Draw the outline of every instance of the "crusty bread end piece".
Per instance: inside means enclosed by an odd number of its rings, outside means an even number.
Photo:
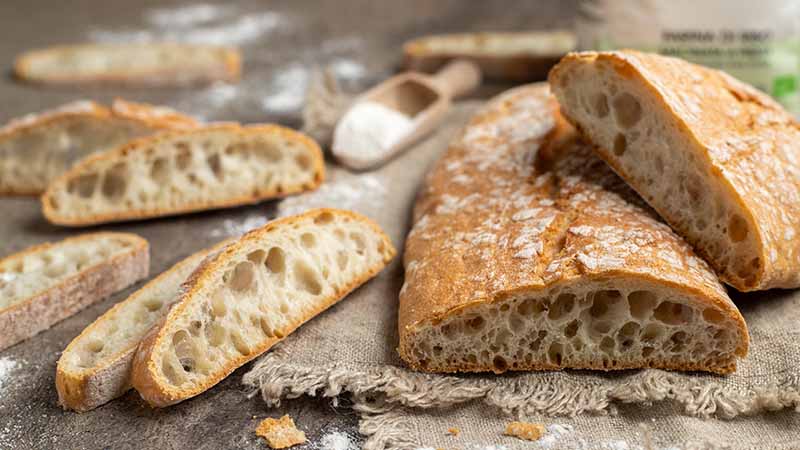
[[[626,50],[600,53],[591,52],[570,54],[550,73],[550,82],[567,118],[580,129],[587,139],[597,145],[596,152],[712,265],[724,281],[742,291],[799,287],[800,281],[800,126],[793,116],[767,96],[721,72],[692,64],[679,59]]]
[[[165,315],[178,296],[180,286],[205,258],[227,246],[232,240],[226,240],[209,249],[204,249],[189,256],[152,280],[125,300],[118,303],[88,326],[66,347],[58,361],[56,373],[56,386],[60,403],[64,408],[84,412],[95,408],[123,394],[131,388],[130,375],[134,354],[144,334]]]
[[[51,223],[69,226],[80,226],[109,222],[142,219],[254,203],[267,199],[280,197],[316,188],[324,178],[324,163],[322,153],[316,142],[301,133],[276,125],[255,125],[243,127],[235,124],[223,124],[182,131],[166,132],[136,140],[110,151],[88,157],[51,183],[42,197],[43,213]]]
[[[132,378],[133,386],[150,405],[161,407],[171,405],[204,392],[239,367],[267,350],[301,325],[334,304],[382,270],[395,254],[391,241],[376,224],[363,216],[347,211],[331,209],[316,209],[302,214],[273,221],[261,228],[250,232],[216,256],[205,261],[185,284],[180,298],[161,324],[153,328],[143,340],[134,358]]]
[[[576,49],[577,39],[573,33],[566,31],[538,31],[536,32],[486,32],[453,34],[426,36],[409,41],[403,45],[405,67],[409,70],[433,73],[454,59],[468,59],[478,64],[484,77],[492,79],[519,81],[544,80],[550,68],[558,62],[565,54]]]
[[[128,233],[100,232],[69,238],[59,242],[38,245],[0,260],[0,350],[7,348],[46,329],[86,307],[118,291],[147,276],[149,267],[149,249],[147,241],[136,235]]]
[[[0,194],[27,195],[40,195],[46,188],[49,182],[66,171],[73,163],[87,155],[119,146],[134,138],[155,133],[159,131],[192,128],[199,125],[194,119],[168,108],[129,102],[117,98],[109,108],[90,101],[77,101],[35,114],[30,114],[13,120],[0,129]]]
[[[14,69],[16,76],[21,79],[34,82],[55,84],[102,83],[149,85],[181,85],[225,81],[238,81],[241,73],[241,55],[237,49],[212,46],[169,43],[144,43],[140,44],[90,44],[57,46],[25,52],[16,59]]]
[[[430,173],[415,205],[414,225],[406,241],[404,260],[406,279],[399,298],[399,354],[412,368],[433,372],[580,369],[612,370],[648,367],[728,373],[735,370],[737,359],[747,354],[749,339],[744,319],[711,269],[624,184],[558,114],[558,105],[546,85],[530,85],[501,94],[477,114]]]

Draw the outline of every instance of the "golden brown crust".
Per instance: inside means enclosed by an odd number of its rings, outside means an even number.
[[[307,321],[321,313],[381,271],[395,255],[396,251],[389,238],[378,225],[368,218],[351,211],[324,208],[311,210],[299,215],[273,220],[263,227],[246,233],[240,241],[231,245],[214,257],[206,260],[184,283],[182,296],[161,323],[150,331],[142,341],[134,359],[132,378],[133,386],[150,405],[156,407],[165,407],[202,393],[226,377],[237,368],[262,354]],[[182,389],[174,387],[164,381],[156,366],[155,353],[170,336],[168,325],[182,315],[186,309],[190,307],[192,298],[207,287],[215,282],[217,273],[224,268],[227,261],[252,242],[257,242],[261,237],[279,229],[290,226],[326,213],[347,217],[370,227],[384,242],[384,259],[357,278],[341,288],[298,321],[288,324],[273,337],[251,350],[249,354],[230,359],[223,370],[206,378],[189,388]]]
[[[74,314],[87,306],[100,300],[147,276],[149,269],[149,246],[146,240],[134,234],[128,233],[100,232],[68,238],[58,243],[46,243],[34,246],[0,260],[0,265],[6,265],[26,256],[46,250],[61,243],[87,241],[107,237],[123,239],[133,244],[129,251],[117,255],[106,261],[84,269],[42,292],[0,310],[0,351],[49,328],[54,324]]]
[[[520,439],[531,441],[539,440],[546,432],[544,424],[513,421],[508,423],[504,432],[504,435],[516,437]]]
[[[62,105],[58,107],[14,119],[0,129],[0,142],[17,139],[36,129],[46,129],[66,123],[85,121],[97,121],[108,127],[113,127],[120,123],[131,124],[155,132],[169,130],[186,129],[199,126],[198,122],[193,118],[173,110],[144,103],[137,103],[126,101],[122,99],[115,99],[110,108],[91,101],[77,101]],[[41,195],[44,190],[32,187],[26,188],[0,183],[0,195]],[[13,157],[12,154],[4,157]]]
[[[322,183],[325,174],[324,157],[318,144],[306,135],[282,126],[270,124],[243,126],[230,123],[213,125],[182,131],[166,132],[137,139],[115,149],[92,155],[84,159],[51,183],[41,198],[42,210],[46,219],[55,224],[66,226],[81,226],[175,215],[205,210],[226,208],[240,205],[256,203],[267,199],[280,198],[297,193],[315,189]],[[276,135],[286,140],[298,143],[309,152],[311,169],[314,174],[312,182],[283,186],[279,189],[261,187],[247,195],[219,200],[192,203],[170,208],[132,209],[119,213],[94,214],[76,218],[62,216],[53,208],[52,199],[55,192],[65,188],[70,180],[78,177],[98,162],[122,160],[131,153],[148,151],[159,143],[181,136],[191,137],[195,133],[203,133],[216,130],[226,131],[238,135],[251,135],[255,134]]]
[[[414,226],[407,239],[404,260],[407,280],[400,294],[399,324],[401,357],[415,369],[426,370],[412,354],[411,345],[417,330],[476,307],[511,298],[542,295],[563,287],[611,281],[619,285],[646,284],[663,289],[672,289],[718,309],[739,329],[737,355],[745,356],[749,342],[744,320],[706,263],[694,255],[690,247],[664,224],[575,135],[574,131],[558,114],[558,106],[545,85],[530,85],[506,92],[490,102],[469,124],[431,171],[415,205]],[[672,363],[659,367],[682,370],[730,371],[736,367],[712,367]],[[520,362],[513,370],[559,369],[564,367],[544,361]],[[436,367],[436,371],[482,371],[495,369],[478,364],[455,363],[447,368]],[[609,370],[599,362],[579,367]],[[642,367],[620,364],[612,369]]]
[[[532,81],[545,79],[549,70],[568,52],[574,50],[576,38],[572,33],[565,31],[551,31],[549,32],[483,32],[425,36],[408,41],[403,45],[404,67],[409,70],[431,73],[435,72],[454,59],[469,59],[479,66],[484,77],[491,79],[517,81]],[[519,39],[532,40],[536,47],[509,52],[505,49],[500,51],[493,51],[483,47],[490,39],[494,46],[503,41],[512,42]],[[446,49],[432,48],[432,42],[443,43],[451,42]],[[555,41],[550,48],[543,48],[543,41]]]
[[[629,50],[611,52],[589,52],[573,53],[564,58],[550,73],[551,82],[562,82],[567,71],[577,63],[602,63],[611,65],[622,76],[639,80],[659,101],[659,106],[676,119],[680,133],[690,139],[698,157],[711,167],[715,183],[723,188],[728,199],[738,206],[745,221],[755,231],[758,254],[751,255],[763,262],[748,281],[733,275],[730,268],[722,265],[687,232],[687,227],[659,201],[651,201],[651,206],[682,235],[712,264],[725,282],[742,291],[800,287],[800,160],[795,156],[800,147],[800,126],[794,117],[768,96],[722,72],[695,65],[682,60]],[[597,146],[596,151],[624,179],[635,189],[645,195],[647,189],[604,148]],[[565,116],[575,125],[575,119]]]
[[[204,84],[216,81],[236,82],[241,78],[242,58],[238,49],[203,45],[195,45],[171,43],[157,43],[155,44],[87,44],[63,45],[28,51],[18,56],[14,64],[14,72],[17,78],[26,81],[47,84],[69,84],[102,83],[129,85],[159,86]],[[79,53],[86,50],[93,51],[100,50],[110,52],[118,52],[138,48],[147,48],[153,51],[168,51],[175,55],[181,55],[189,51],[201,50],[217,52],[216,63],[195,72],[177,69],[154,68],[148,71],[140,70],[133,72],[129,70],[119,70],[98,74],[82,76],[65,76],[54,74],[36,74],[32,67],[38,59],[48,59],[59,55],[63,56],[72,53]]]
[[[95,329],[115,315],[127,303],[137,301],[138,297],[158,287],[177,270],[182,270],[181,265],[201,256],[206,256],[220,250],[235,240],[231,238],[221,242],[210,248],[199,251],[182,260],[150,281],[124,300],[119,302],[89,325],[68,344],[57,364],[56,379],[56,386],[60,404],[65,408],[81,412],[89,411],[123,394],[130,389],[130,373],[133,357],[139,342],[116,353],[99,364],[82,370],[71,370],[62,365],[62,356],[75,350]]]

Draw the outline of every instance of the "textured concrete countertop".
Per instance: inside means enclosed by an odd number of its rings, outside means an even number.
[[[351,89],[366,87],[392,72],[399,62],[401,42],[417,35],[450,31],[547,29],[568,26],[577,1],[467,1],[441,0],[395,1],[354,0],[205,3],[107,0],[80,1],[8,0],[0,1],[0,62],[5,69],[0,84],[0,124],[20,115],[81,98],[109,102],[114,96],[168,105],[210,120],[235,120],[245,122],[278,122],[295,127],[310,67],[329,64]],[[357,419],[344,405],[334,408],[329,400],[304,398],[286,402],[280,409],[268,410],[259,398],[247,398],[240,381],[249,364],[204,394],[168,409],[154,410],[146,406],[134,392],[84,415],[60,410],[54,386],[55,365],[62,349],[92,320],[143,284],[138,283],[0,354],[0,449],[101,449],[150,448],[167,449],[268,448],[254,433],[255,424],[265,417],[290,413],[309,438],[308,449],[322,448],[321,437],[334,431],[344,431],[357,440]],[[23,50],[49,45],[94,40],[115,41],[177,38],[199,42],[239,44],[245,53],[244,78],[239,85],[176,89],[148,89],[49,87],[20,84],[8,76],[14,56]],[[275,201],[261,205],[95,228],[139,233],[151,242],[151,278],[194,251],[273,216]],[[59,239],[85,231],[57,228],[43,221],[36,198],[0,198],[0,257],[34,244]]]

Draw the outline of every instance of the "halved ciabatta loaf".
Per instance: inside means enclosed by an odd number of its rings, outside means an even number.
[[[58,242],[38,245],[0,260],[0,350],[7,348],[46,329],[86,307],[118,291],[147,276],[149,267],[148,242],[135,234],[102,232],[83,235]]]
[[[528,370],[574,368],[607,370],[646,367],[726,373],[735,370],[737,358],[746,355],[749,339],[744,320],[709,267],[622,183],[558,115],[558,105],[545,85],[531,85],[503,93],[475,116],[431,173],[415,207],[413,228],[407,239],[405,257],[406,280],[400,294],[399,315],[400,355],[413,368],[435,372]]]
[[[694,65],[678,59],[626,50],[617,52],[569,54],[551,73],[550,82],[566,116],[598,147],[597,152],[629,184],[680,234],[713,266],[724,281],[742,291],[800,287],[800,126],[792,116],[767,96],[721,72]]]
[[[149,85],[180,85],[218,81],[237,81],[241,73],[241,55],[237,49],[203,45],[194,45],[171,43],[137,43],[133,44],[90,44],[57,46],[25,52],[17,58],[14,68],[17,77],[30,81],[55,84],[96,82]]]
[[[163,321],[144,337],[134,359],[132,381],[134,387],[150,405],[162,407],[176,403],[205,391],[242,365],[261,354],[301,325],[332,305],[375,275],[393,258],[395,251],[389,239],[377,225],[363,216],[347,211],[331,209],[316,209],[300,215],[277,220],[247,234],[240,240],[205,262],[189,278],[178,301]]]
[[[51,222],[62,225],[75,226],[156,217],[258,202],[265,199],[280,197],[316,188],[324,177],[324,164],[321,150],[315,142],[301,133],[276,125],[241,126],[234,124],[223,124],[183,131],[167,132],[139,139],[110,151],[88,157],[50,184],[42,199],[44,216]]]
[[[144,334],[165,315],[178,296],[180,286],[208,255],[227,246],[233,240],[227,240],[209,249],[203,250],[189,256],[155,278],[123,301],[118,303],[88,326],[66,347],[58,361],[56,375],[56,387],[62,407],[82,412],[93,409],[123,394],[131,388],[130,375],[134,354]]]
[[[49,182],[66,171],[74,162],[87,155],[119,146],[134,138],[165,130],[190,128],[198,125],[194,119],[167,108],[128,102],[118,99],[108,108],[90,101],[73,102],[53,109],[15,119],[0,129],[0,194],[39,195],[45,190]]]

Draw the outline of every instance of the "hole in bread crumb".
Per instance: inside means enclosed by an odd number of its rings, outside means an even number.
[[[668,301],[664,301],[654,310],[654,318],[659,321],[670,325],[687,324],[692,318],[693,309],[688,306],[678,303]]]
[[[67,189],[71,194],[76,194],[82,198],[90,198],[94,192],[98,177],[99,176],[95,173],[82,175],[69,181]]]
[[[664,329],[660,326],[655,324],[649,324],[642,330],[640,335],[643,342],[652,343],[659,339],[659,338],[663,333]]]
[[[626,129],[633,127],[638,123],[642,116],[642,109],[640,103],[634,96],[627,92],[623,92],[616,96],[613,101],[612,104],[614,111],[614,116],[617,123],[621,128]]]
[[[224,326],[215,322],[210,323],[205,329],[205,331],[209,344],[214,347],[218,347],[225,342],[227,336],[227,332]]]
[[[550,307],[548,313],[548,318],[551,320],[557,320],[570,313],[574,307],[575,301],[575,295],[568,293],[562,293],[557,297],[555,301]]]
[[[345,270],[347,266],[349,258],[348,257],[347,252],[343,250],[339,250],[337,253],[337,264],[340,270]]]
[[[186,330],[179,330],[172,336],[172,342],[175,355],[178,359],[184,371],[191,372],[194,368],[195,363],[194,358],[194,349],[190,335]]]
[[[614,340],[607,336],[601,340],[600,345],[600,349],[605,353],[611,355],[614,353],[615,344]]]
[[[536,299],[526,299],[517,306],[517,311],[521,316],[537,315],[545,311],[545,307],[541,302]]]
[[[178,150],[175,161],[178,170],[186,170],[189,166],[192,160],[192,156],[189,144],[186,142],[182,141],[175,143],[175,146]]]
[[[716,323],[721,323],[724,321],[724,317],[721,312],[714,308],[706,308],[703,312],[703,317],[707,322]]]
[[[163,305],[162,301],[156,298],[150,298],[146,300],[145,299],[144,304],[145,308],[149,311],[152,312],[160,310]]]
[[[317,215],[314,219],[314,223],[318,225],[326,225],[332,222],[333,222],[334,218],[333,214],[327,211],[326,211]]]
[[[621,133],[617,133],[614,140],[613,145],[613,151],[615,155],[620,156],[624,154],[626,150],[627,146],[627,141],[625,135]]]
[[[643,358],[647,358],[653,353],[655,349],[652,347],[643,347],[642,350],[642,356]]]
[[[480,330],[484,327],[485,323],[484,319],[478,315],[474,317],[466,320],[467,330],[472,332],[476,332]]]
[[[365,254],[366,244],[364,236],[360,233],[354,232],[350,232],[350,238],[356,245],[356,252],[360,255]]]
[[[740,242],[744,240],[747,236],[748,232],[748,227],[746,222],[743,217],[737,214],[733,214],[729,220],[728,229],[728,233],[730,237],[733,242]]]
[[[111,167],[105,174],[101,189],[104,196],[108,198],[113,199],[121,197],[125,192],[127,185],[128,168],[126,163],[122,162],[118,162]]]
[[[593,299],[593,303],[589,311],[590,315],[595,318],[601,317],[607,313],[609,309],[609,307],[617,303],[621,298],[621,293],[616,290],[602,290],[594,293]]]
[[[267,253],[263,250],[259,249],[249,253],[247,256],[247,259],[257,266],[265,262]]]
[[[312,295],[318,295],[322,292],[322,287],[317,278],[316,274],[310,266],[304,262],[299,261],[295,263],[294,272],[301,288]]]
[[[560,366],[562,362],[563,345],[557,342],[553,342],[550,346],[548,350],[548,359],[550,362]]]
[[[295,160],[297,164],[301,169],[305,170],[309,170],[311,167],[311,161],[310,157],[306,154],[300,154],[296,156]]]
[[[493,369],[495,373],[500,373],[505,372],[508,368],[508,364],[502,356],[498,355],[493,358]]]
[[[310,233],[306,232],[308,233],[303,233],[301,236],[301,242],[304,247],[308,249],[310,249],[314,247],[316,243],[316,238],[314,234]]]
[[[178,385],[182,384],[185,379],[183,375],[178,373],[168,359],[164,358],[162,365],[162,371],[163,373],[172,385]]]
[[[150,177],[159,185],[163,184],[168,181],[169,177],[169,173],[168,162],[164,157],[160,157],[155,159],[152,163],[150,170]]]
[[[627,297],[629,304],[630,314],[635,318],[641,320],[647,319],[655,306],[658,298],[656,294],[650,291],[632,291]]]
[[[249,289],[254,285],[255,277],[255,267],[253,263],[249,261],[242,261],[236,265],[228,283],[231,288],[235,291],[243,291]]]
[[[104,347],[104,343],[102,341],[98,340],[91,340],[87,345],[87,347],[91,352],[98,353],[102,351]]]
[[[211,312],[213,316],[217,317],[221,317],[226,315],[227,309],[224,292],[220,289],[213,294],[211,301]]]
[[[230,336],[236,350],[243,355],[247,355],[251,352],[249,346],[238,330],[235,329],[231,331]]]
[[[580,322],[577,320],[573,320],[565,327],[564,332],[564,333],[567,338],[570,338],[575,337],[580,326]]]
[[[272,247],[268,252],[265,264],[269,271],[273,273],[283,273],[285,270],[285,253],[281,248],[277,247]]]
[[[605,94],[601,92],[596,94],[593,101],[594,111],[595,115],[599,118],[605,118],[609,113],[609,107],[607,98]]]
[[[215,153],[207,157],[207,163],[209,167],[214,175],[218,180],[223,181],[224,179],[224,173],[222,169],[222,163],[220,155]]]

